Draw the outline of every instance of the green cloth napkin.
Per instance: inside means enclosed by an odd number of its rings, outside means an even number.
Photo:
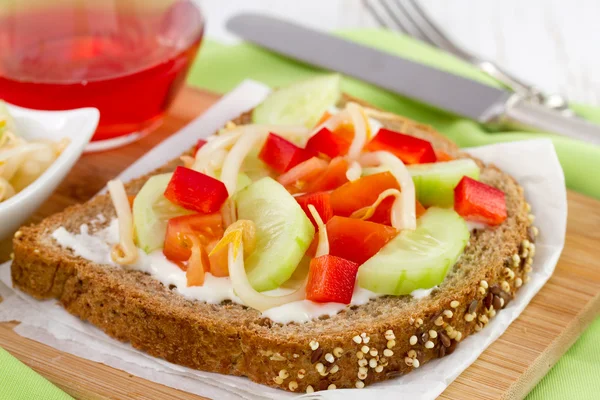
[[[23,364],[0,347],[0,399],[21,400],[43,399],[46,400],[68,400],[72,398],[45,379]]]
[[[300,79],[309,77],[322,72],[311,67],[288,59],[249,44],[229,46],[212,41],[206,41],[203,45],[200,54],[191,70],[188,83],[223,94],[232,89],[244,79],[251,78],[273,86],[281,86]],[[480,125],[472,121],[455,117],[413,101],[351,78],[344,78],[342,85],[343,90],[386,110],[398,113],[433,126],[463,147],[477,146],[493,143],[542,137],[540,133],[506,132],[490,134],[484,131]],[[373,29],[362,29],[343,32],[343,37],[401,55],[419,62],[492,85],[499,86],[496,82],[470,65],[455,58],[448,54],[423,44],[408,37],[399,35],[389,31]],[[600,198],[600,181],[595,177],[600,165],[600,147],[595,146],[561,137],[545,134],[553,140],[566,176],[567,186],[571,189],[593,197]],[[574,105],[578,113],[593,121],[600,123],[600,109],[586,106]],[[399,73],[398,79],[403,79]]]
[[[342,90],[382,108],[432,125],[463,147],[476,146],[493,143],[542,137],[551,137],[554,143],[566,177],[567,186],[576,191],[600,199],[600,182],[594,174],[600,169],[600,147],[548,134],[516,132],[487,133],[477,123],[452,116],[373,86],[350,78],[343,78]],[[285,85],[299,79],[306,78],[323,72],[310,66],[299,63],[249,44],[225,45],[209,40],[203,44],[200,54],[191,70],[188,83],[220,93],[228,92],[244,79],[249,78],[260,81],[274,87]],[[600,399],[600,345],[600,319],[597,319],[527,397],[528,400],[555,399]],[[339,33],[345,38],[403,56],[422,63],[494,86],[499,84],[470,65],[459,60],[448,54],[423,44],[408,37],[377,29],[358,29]],[[594,122],[600,123],[600,109],[592,107],[573,104],[577,113]]]

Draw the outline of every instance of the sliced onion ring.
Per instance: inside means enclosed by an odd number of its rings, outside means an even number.
[[[346,178],[351,182],[358,180],[361,177],[362,173],[362,169],[359,163],[355,161],[352,161],[346,173]]]
[[[311,131],[307,139],[313,136],[318,133],[321,129],[326,128],[331,131],[334,131],[337,127],[346,122],[350,122],[350,116],[346,110],[342,110],[331,116],[326,120]]]
[[[361,208],[353,212],[350,216],[350,218],[355,218],[365,220],[367,220],[372,217],[377,208],[383,201],[389,197],[394,197],[397,199],[401,196],[401,192],[397,189],[390,188],[383,191],[378,197],[372,205]]]
[[[242,300],[245,305],[263,312],[271,308],[280,306],[291,302],[303,300],[305,298],[306,280],[300,288],[290,294],[282,296],[269,296],[256,291],[251,285],[248,279],[245,269],[243,256],[239,256],[243,253],[243,240],[236,243],[230,243],[228,250],[228,260],[230,276],[233,288],[237,296]]]
[[[392,226],[398,230],[406,229],[411,230],[416,229],[416,223],[415,188],[411,176],[403,162],[392,154],[385,151],[376,151],[378,152],[366,153],[361,156],[360,160],[361,166],[368,166],[387,165],[399,184],[401,189],[400,196],[397,197],[392,207],[391,216]]]
[[[225,185],[231,197],[236,192],[238,175],[245,158],[252,149],[259,146],[265,139],[268,132],[248,129],[248,132],[241,136],[226,156],[223,165],[221,175],[221,180]]]
[[[134,229],[132,212],[123,183],[119,180],[110,180],[107,185],[112,202],[116,211],[119,228],[119,243],[115,244],[111,252],[111,257],[114,262],[121,265],[128,265],[133,264],[137,261],[139,254],[134,242]]]
[[[244,242],[245,256],[248,256],[254,249],[256,245],[256,227],[253,221],[249,220],[238,220],[226,229],[223,236],[213,248],[209,254],[210,256],[226,248],[231,243],[237,243],[241,241]]]
[[[352,160],[358,159],[367,141],[369,129],[369,123],[368,118],[361,106],[353,102],[349,102],[346,106],[346,109],[351,119],[354,130],[354,137],[352,142],[348,151],[348,157]]]
[[[214,152],[220,150],[226,150],[233,146],[242,133],[242,129],[233,129],[216,136],[212,136],[207,139],[207,143],[198,150],[195,155],[195,161],[192,167],[195,171],[203,172],[210,161]]]
[[[237,211],[235,205],[235,203],[231,197],[226,200],[221,209],[221,214],[223,219],[224,227],[227,228],[233,224],[237,221]]]
[[[320,256],[329,254],[329,242],[326,227],[314,205],[310,204],[309,203],[308,208],[316,223],[317,222],[319,239],[315,257],[320,257]]]

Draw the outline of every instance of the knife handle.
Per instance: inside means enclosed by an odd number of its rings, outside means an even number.
[[[600,126],[576,117],[566,117],[559,112],[539,104],[532,103],[518,95],[513,95],[508,101],[504,113],[501,118],[502,123],[514,129],[518,129],[532,131],[540,131],[554,133],[600,146]]]

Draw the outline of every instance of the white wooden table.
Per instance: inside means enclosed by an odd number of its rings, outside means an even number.
[[[546,90],[566,94],[571,100],[600,106],[600,29],[597,24],[600,14],[600,0],[452,0],[422,0],[423,5],[434,19],[454,38],[468,49],[495,61],[524,79]],[[360,0],[194,0],[199,2],[207,17],[208,25],[208,36],[226,41],[237,40],[224,28],[224,20],[241,10],[255,10],[291,19],[317,28],[330,30],[357,27],[377,27],[375,20],[368,13]]]

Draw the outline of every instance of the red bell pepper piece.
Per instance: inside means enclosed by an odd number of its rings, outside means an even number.
[[[395,197],[389,197],[382,201],[373,214],[367,221],[373,222],[390,226],[392,225],[391,220],[391,210],[395,201]],[[428,210],[417,200],[415,200],[416,214],[417,218],[424,214]]]
[[[396,178],[389,172],[383,172],[363,177],[354,181],[348,182],[334,190],[331,195],[331,202],[333,209],[335,215],[345,216],[349,216],[355,211],[364,207],[368,207],[374,203],[382,192],[388,189],[400,189]],[[391,204],[395,200],[391,197]],[[387,199],[379,207],[389,200]]]
[[[179,205],[184,208],[201,213],[207,214],[217,212],[228,197],[228,193],[226,187],[221,181],[191,169],[179,166],[175,170],[171,179],[165,191],[164,196],[172,202]]]
[[[368,220],[368,221],[386,225],[391,227],[391,210],[395,201],[395,197],[388,197],[380,203],[373,214]]]
[[[196,214],[172,218],[168,221],[163,251],[164,255],[170,260],[176,262],[183,262],[188,260],[191,255],[191,248],[193,244],[189,236],[198,237],[203,245],[207,245],[212,241],[220,239],[224,232],[222,217],[220,213],[208,214]]]
[[[507,217],[506,202],[504,193],[500,190],[486,184],[465,176],[461,180],[454,190],[455,199],[454,208],[458,214],[467,219],[492,225],[497,225],[503,222]]]
[[[302,162],[308,159],[313,155],[310,152],[275,134],[270,133],[259,154],[259,158],[276,171],[280,173],[283,173]]]
[[[309,300],[322,303],[327,302],[333,302],[346,304],[350,303],[354,289],[358,269],[359,265],[351,261],[331,255],[324,255],[313,259],[310,262],[306,292],[306,298]]]
[[[208,142],[204,139],[199,139],[195,147],[194,154],[195,155],[198,151],[200,149]]]
[[[377,253],[386,243],[396,236],[397,232],[395,228],[377,223],[350,218],[335,216],[326,224],[330,248],[330,254],[336,256],[358,263],[360,265]]]
[[[328,128],[323,128],[309,139],[305,148],[315,154],[324,154],[329,157],[332,158],[346,155],[349,149],[351,142],[340,136],[332,132]]]
[[[340,157],[335,157],[329,164],[326,170],[320,175],[313,180],[307,181],[306,185],[301,189],[307,193],[332,190],[342,185],[347,182],[346,172],[349,166],[348,161]]]
[[[377,151],[382,150],[390,152],[402,160],[405,164],[432,163],[436,161],[436,156],[433,148],[430,142],[408,135],[407,135],[383,128],[378,131],[376,136],[369,142],[365,148],[368,151]]]
[[[308,208],[309,203],[313,205],[325,224],[333,217],[333,210],[331,205],[330,198],[331,194],[327,192],[316,192],[314,193],[310,193],[295,197],[295,198],[311,221],[316,228],[318,228],[316,223],[313,218],[311,213]]]
[[[287,188],[291,185],[299,186],[300,187],[305,183],[313,179],[326,170],[329,164],[327,161],[312,156],[311,158],[297,165],[281,175],[277,179],[278,182]]]

